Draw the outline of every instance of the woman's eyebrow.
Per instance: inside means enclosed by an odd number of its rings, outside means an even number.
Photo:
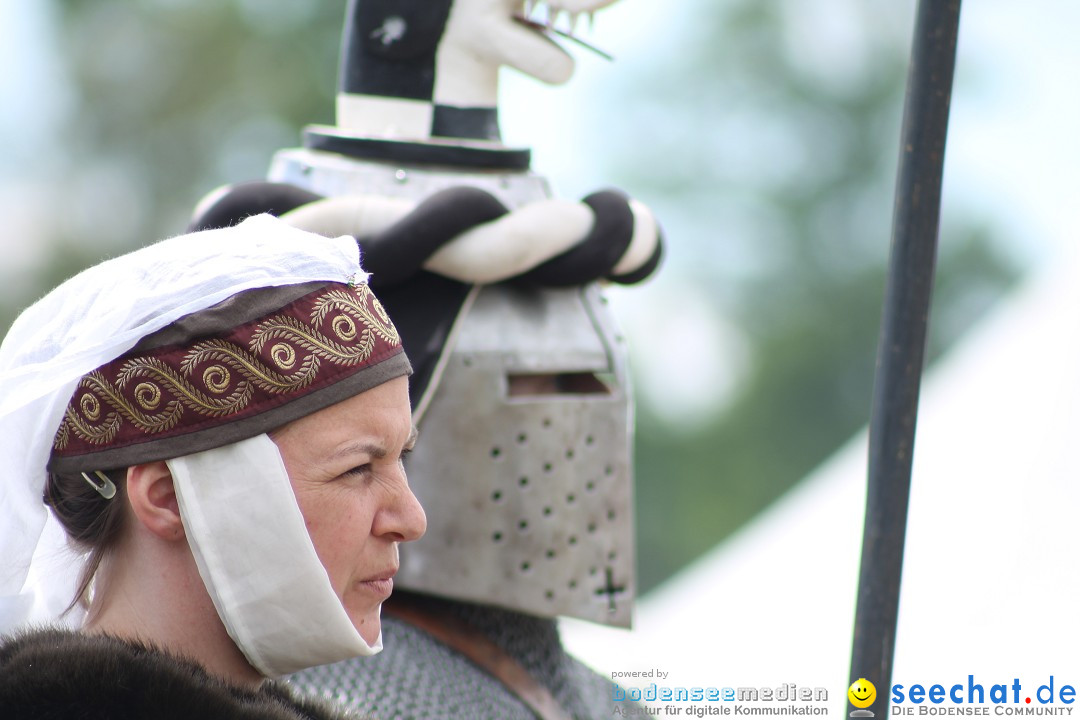
[[[374,459],[384,459],[388,454],[387,449],[378,443],[370,441],[357,441],[343,446],[329,455],[331,459],[339,459],[356,454],[365,454],[369,455]],[[418,436],[418,428],[414,425],[411,430],[410,434],[403,447],[406,450],[411,449],[416,443]]]
[[[378,444],[368,441],[357,441],[343,446],[330,454],[329,459],[335,460],[358,454],[366,454],[376,459],[380,459],[386,456],[387,452],[385,448]]]

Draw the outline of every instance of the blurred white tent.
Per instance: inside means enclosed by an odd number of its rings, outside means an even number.
[[[918,427],[893,682],[951,685],[974,675],[987,686],[1019,678],[1030,694],[1053,673],[1058,684],[1080,685],[1080,623],[1071,617],[1080,605],[1080,525],[1080,440],[1080,254],[1073,254],[1024,284],[930,370],[924,382]],[[776,686],[782,683],[828,687],[840,703],[847,686],[865,495],[866,433],[862,432],[776,504],[734,536],[641,600],[631,633],[564,620],[563,628],[570,650],[602,672],[657,668],[670,673],[669,686]]]

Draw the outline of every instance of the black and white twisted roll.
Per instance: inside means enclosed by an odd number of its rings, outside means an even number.
[[[209,197],[197,210],[190,230],[230,225],[253,213],[270,212],[305,230],[333,236],[347,234],[358,238],[374,288],[392,287],[405,282],[423,270],[466,284],[488,284],[510,280],[548,287],[567,287],[603,279],[624,284],[640,282],[655,271],[662,257],[662,233],[649,208],[615,190],[600,190],[578,202],[556,199],[539,200],[511,211],[490,193],[476,187],[460,186],[442,190],[417,203],[406,199],[366,196],[345,196],[326,198],[289,184],[254,182],[229,187]]]

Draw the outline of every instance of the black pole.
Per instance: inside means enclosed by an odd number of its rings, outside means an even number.
[[[923,366],[938,235],[943,164],[960,12],[960,0],[921,0],[918,6],[905,101],[889,267],[878,352],[869,435],[868,489],[850,677],[851,683],[863,677],[875,685],[878,696],[868,708],[878,719],[887,717],[888,710],[920,380]]]

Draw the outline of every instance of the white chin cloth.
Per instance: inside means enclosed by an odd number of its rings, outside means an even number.
[[[188,541],[202,578],[227,631],[250,663],[267,677],[277,677],[309,667],[377,653],[382,649],[382,633],[372,647],[361,637],[345,611],[314,549],[277,447],[268,436],[262,435],[231,445],[167,461],[170,468]]]

